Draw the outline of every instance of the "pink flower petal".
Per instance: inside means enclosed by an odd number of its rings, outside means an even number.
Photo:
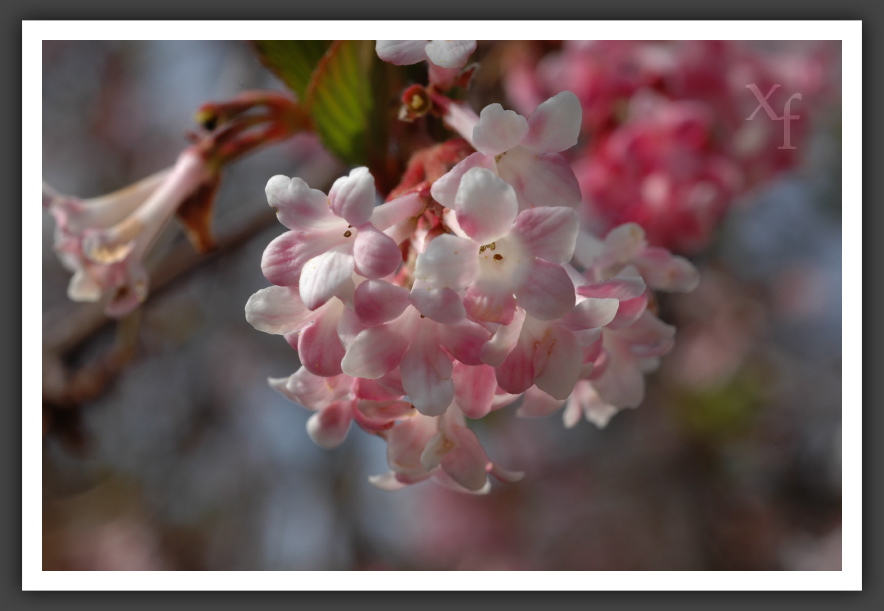
[[[453,369],[453,378],[455,386],[455,393],[454,400],[467,417],[475,419],[481,418],[488,414],[492,407],[497,387],[496,375],[494,369],[486,365],[470,366],[457,362]]]
[[[695,267],[685,258],[673,255],[663,248],[647,247],[633,262],[651,287],[657,290],[684,292],[693,291],[699,283],[699,274]]]
[[[593,381],[593,385],[602,401],[620,408],[636,408],[644,399],[644,375],[634,357],[621,347],[616,347],[608,350],[609,362],[602,375]]]
[[[500,104],[496,103],[485,107],[480,113],[478,122],[474,127],[472,137],[473,144],[477,150],[488,155],[495,156],[510,150],[518,145],[528,132],[528,123],[526,119],[512,110],[504,110]]]
[[[466,313],[461,299],[455,291],[449,288],[414,288],[411,293],[411,301],[417,310],[428,318],[445,325],[455,325],[465,319]]]
[[[605,326],[613,320],[624,302],[609,298],[600,299],[588,298],[579,303],[570,311],[562,317],[561,324],[572,330],[580,331]]]
[[[478,245],[468,239],[459,237],[449,234],[443,234],[432,240],[424,252],[418,255],[415,266],[414,275],[415,279],[429,284],[435,287],[449,287],[455,290],[459,290],[472,282],[478,271]]]
[[[558,325],[551,325],[542,342],[536,348],[534,365],[536,386],[554,398],[562,401],[566,400],[573,390],[578,380],[581,370],[583,358],[582,351],[574,335],[566,329]]]
[[[545,207],[524,210],[516,218],[512,230],[513,234],[517,236],[532,255],[553,263],[565,263],[571,260],[574,252],[579,226],[577,214],[573,209],[564,207]]]
[[[318,410],[339,399],[346,395],[353,379],[343,376],[338,376],[326,378],[312,374],[306,368],[302,368],[287,378],[269,379],[270,386],[290,400],[312,410]]]
[[[582,108],[580,102],[575,94],[569,91],[563,91],[544,102],[533,111],[528,119],[529,132],[521,144],[539,153],[551,153],[563,151],[577,144],[582,120]]]
[[[425,49],[429,41],[423,40],[396,41],[388,40],[378,40],[376,43],[376,52],[379,58],[386,62],[401,66],[415,64],[428,58]]]
[[[324,253],[329,249],[340,243],[340,234],[330,232],[310,235],[294,231],[289,231],[272,240],[263,253],[261,264],[262,271],[267,280],[274,284],[281,286],[297,286],[304,265],[310,260]]]
[[[338,336],[337,329],[343,307],[338,300],[328,302],[321,307],[312,323],[305,326],[298,336],[298,354],[304,368],[315,375],[327,377],[338,375],[342,373],[341,362],[345,354],[345,350]]]
[[[454,326],[448,326],[438,332],[440,342],[456,360],[468,365],[482,365],[481,356],[483,346],[489,341],[490,333],[480,325],[471,321],[465,320]]]
[[[585,297],[604,298],[611,298],[623,301],[631,300],[644,294],[646,287],[645,281],[639,276],[622,276],[610,280],[591,284],[587,284],[577,287],[577,293]]]
[[[559,399],[554,398],[547,393],[541,390],[537,386],[533,386],[525,392],[523,402],[516,412],[516,416],[524,418],[539,418],[546,417],[558,410],[563,406],[563,401]]]
[[[344,282],[349,279],[354,269],[354,256],[344,250],[346,245],[326,252],[311,259],[304,264],[299,281],[299,291],[306,308],[313,310],[327,302]]]
[[[402,254],[399,248],[393,240],[369,224],[365,224],[359,227],[353,246],[353,259],[355,263],[355,270],[365,278],[380,278],[388,275],[396,271],[402,261]]]
[[[409,475],[416,478],[422,475],[429,477],[421,462],[421,455],[432,437],[438,432],[438,426],[437,419],[418,414],[392,427],[387,437],[387,460],[391,469],[400,475]]]
[[[476,167],[482,167],[494,171],[496,167],[493,157],[477,152],[470,155],[457,164],[448,172],[434,182],[431,187],[431,195],[438,202],[447,208],[454,209],[456,195],[464,174],[469,170]]]
[[[345,219],[352,226],[360,226],[367,223],[372,214],[376,201],[376,195],[374,178],[366,167],[359,167],[352,170],[348,176],[338,178],[329,192],[328,199],[331,209],[335,215]]]
[[[524,330],[516,345],[510,352],[502,364],[495,367],[496,376],[500,388],[513,395],[518,395],[524,392],[534,384],[534,364],[535,338]]]
[[[427,204],[418,192],[412,192],[378,206],[373,209],[371,216],[369,220],[374,227],[381,231],[383,231],[411,217],[419,216],[424,210]]]
[[[403,386],[409,398],[420,413],[431,416],[444,414],[454,397],[454,385],[452,379],[452,362],[432,340],[432,337],[424,336],[414,341],[402,360],[400,366]]]
[[[332,449],[339,446],[345,439],[352,420],[351,401],[338,401],[329,405],[311,416],[307,424],[307,432],[311,439],[319,446],[326,449]]]
[[[632,299],[624,300],[620,301],[616,316],[607,324],[610,329],[621,329],[632,325],[641,315],[646,310],[648,302],[648,296],[644,294]]]
[[[380,280],[367,280],[359,285],[355,291],[354,304],[354,310],[360,321],[370,327],[391,321],[401,315],[410,303],[409,293],[405,288]]]
[[[391,323],[369,328],[359,334],[347,350],[341,364],[342,370],[348,375],[361,378],[377,379],[398,366],[410,343],[410,337],[406,337],[396,325],[397,319]]]
[[[559,265],[547,262],[541,259],[536,259],[525,283],[517,289],[515,294],[519,305],[524,308],[528,315],[541,320],[553,320],[561,317],[568,313],[574,306],[576,301],[576,294],[573,283],[565,270]]]
[[[304,231],[323,225],[333,218],[328,206],[328,198],[323,192],[309,187],[306,182],[297,177],[291,178],[282,175],[272,176],[265,188],[265,192],[269,205],[276,209],[278,217],[281,223],[290,229]]]
[[[485,452],[475,434],[467,428],[462,426],[453,426],[449,434],[456,445],[455,449],[447,453],[442,457],[441,464],[443,470],[457,483],[467,489],[473,491],[481,490],[487,484],[487,474],[486,467],[489,461]]]
[[[250,297],[245,307],[246,320],[257,330],[273,334],[282,335],[298,331],[316,315],[305,307],[295,287],[286,287],[272,286],[260,290]]]
[[[522,327],[526,315],[523,309],[517,307],[513,319],[509,325],[500,325],[490,340],[482,346],[480,357],[483,363],[490,365],[495,367],[503,363],[507,356],[515,346],[519,339]]]
[[[478,283],[471,286],[466,292],[463,302],[469,316],[476,321],[494,322],[506,325],[512,321],[516,308],[516,298],[506,286],[495,285],[488,283]]]
[[[518,212],[518,202],[513,188],[490,170],[483,168],[472,168],[464,174],[455,201],[458,224],[478,244],[487,244],[505,236],[509,233]]]
[[[513,186],[521,209],[546,206],[561,206],[573,208],[580,204],[582,198],[579,183],[570,165],[564,157],[556,153],[539,156],[526,148],[520,147],[507,153],[498,163],[498,172],[501,178]]]
[[[524,472],[510,470],[504,468],[498,464],[491,462],[489,464],[491,468],[487,468],[489,474],[493,475],[497,480],[507,483],[515,483],[522,480],[524,476]]]
[[[476,41],[459,40],[445,41],[434,41],[427,44],[425,48],[426,56],[432,63],[444,68],[460,68],[465,65],[469,57],[476,50]]]
[[[396,421],[414,415],[414,405],[408,402],[391,400],[383,401],[375,401],[361,400],[356,402],[353,416],[360,427],[370,432],[378,432],[392,428]]]

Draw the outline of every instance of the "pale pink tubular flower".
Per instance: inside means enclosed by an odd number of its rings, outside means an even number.
[[[514,188],[489,170],[484,168],[472,168],[463,175],[454,202],[454,215],[445,218],[457,235],[441,236],[432,241],[418,258],[414,277],[428,287],[459,292],[466,288],[463,302],[467,313],[473,320],[505,324],[512,322],[517,303],[534,317],[544,320],[553,320],[567,313],[575,303],[574,285],[561,265],[571,260],[579,227],[576,213],[567,207],[550,207],[527,209],[520,212]]]
[[[448,208],[453,208],[461,178],[470,168],[483,167],[493,169],[515,189],[520,209],[542,206],[559,206],[576,207],[581,201],[580,187],[570,164],[560,153],[576,144],[579,136],[582,112],[579,100],[569,91],[562,91],[538,106],[527,119],[511,110],[504,110],[500,104],[492,104],[484,108],[478,117],[461,104],[450,103],[444,115],[449,124],[473,145],[478,152],[466,158],[433,185],[432,192],[434,198]]]
[[[297,286],[303,303],[312,310],[326,303],[354,273],[366,278],[381,278],[394,272],[401,262],[401,253],[395,241],[382,232],[395,223],[420,212],[424,204],[415,192],[377,207],[374,180],[367,168],[360,167],[335,182],[327,196],[319,190],[312,189],[301,179],[275,175],[267,184],[266,193],[270,205],[276,209],[280,222],[291,230],[272,241],[265,251],[262,260],[262,269],[268,281],[280,286]]]
[[[143,265],[144,257],[162,230],[181,204],[201,187],[217,179],[199,153],[192,148],[182,152],[173,168],[156,174],[115,193],[88,200],[60,194],[44,184],[42,204],[50,210],[57,222],[55,248],[63,264],[74,273],[68,288],[68,296],[74,301],[104,301],[108,316],[122,316],[134,310],[147,297],[148,277]]]

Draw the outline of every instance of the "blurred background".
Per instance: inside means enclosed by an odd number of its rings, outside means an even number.
[[[840,47],[810,43],[739,43],[700,49],[686,43],[665,54],[651,43],[576,44],[513,42],[481,43],[475,57],[481,62],[469,94],[476,108],[498,100],[524,114],[558,90],[583,87],[585,135],[572,160],[587,200],[586,221],[599,229],[627,220],[677,219],[652,239],[690,257],[702,274],[698,290],[686,295],[658,295],[660,317],[678,328],[676,348],[649,377],[644,404],[622,412],[601,431],[587,421],[565,430],[559,413],[542,420],[517,419],[508,407],[474,424],[492,460],[527,474],[520,484],[495,484],[487,497],[459,494],[427,482],[392,494],[370,486],[367,476],[386,472],[385,443],[354,428],[341,448],[328,452],[312,444],[304,428],[310,413],[270,389],[266,378],[287,376],[298,368],[297,355],[282,338],[257,332],[244,319],[244,305],[252,293],[268,285],[260,271],[261,253],[282,230],[264,196],[264,185],[273,174],[297,175],[322,190],[346,170],[305,135],[268,148],[228,168],[219,191],[213,221],[220,248],[208,256],[195,254],[177,223],[171,223],[150,255],[152,295],[136,314],[114,323],[98,307],[67,300],[68,274],[52,251],[54,219],[46,212],[43,227],[43,569],[52,570],[841,570],[841,252]],[[45,42],[43,49],[43,179],[61,192],[90,197],[115,190],[170,165],[184,147],[197,107],[251,89],[284,89],[243,42]],[[689,198],[672,187],[673,201],[639,195],[625,203],[624,195],[649,177],[622,159],[642,159],[673,176],[702,176],[717,189],[702,212],[677,208]],[[760,117],[767,133],[745,134],[745,118],[759,103],[745,88],[763,67],[762,94],[775,82],[787,83],[780,94],[804,93],[793,105],[793,151],[781,151],[782,124]],[[707,96],[725,89],[709,79],[728,79],[740,104]],[[642,142],[648,133],[682,148],[650,151]],[[735,149],[751,136],[768,148]],[[693,103],[687,120],[669,120],[679,109]]]

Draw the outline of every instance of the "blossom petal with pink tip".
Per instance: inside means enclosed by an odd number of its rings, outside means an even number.
[[[515,346],[519,339],[522,327],[526,315],[523,309],[519,308],[515,311],[513,319],[509,325],[500,325],[488,342],[482,346],[480,358],[481,357],[482,362],[495,367],[503,363],[507,356]]]
[[[490,333],[480,325],[474,322],[466,320],[456,325],[446,327],[439,332],[439,341],[456,360],[468,365],[482,365],[481,356],[483,347],[490,337]]]
[[[563,406],[563,400],[557,399],[535,386],[531,386],[524,394],[523,402],[516,411],[516,416],[524,418],[539,418],[546,417],[558,410]]]
[[[427,59],[427,54],[425,49],[429,41],[423,40],[377,40],[375,49],[378,56],[381,60],[400,66],[414,64]]]
[[[351,226],[360,226],[367,222],[371,216],[376,202],[376,195],[374,178],[366,167],[357,167],[351,171],[348,176],[338,178],[333,185],[329,192],[328,199],[332,211],[339,217],[344,218]]]
[[[500,104],[494,103],[482,109],[478,121],[472,132],[473,144],[477,150],[487,155],[495,156],[510,150],[518,145],[528,132],[528,123],[526,119],[512,110],[504,110]]]
[[[465,294],[463,302],[469,316],[478,321],[493,322],[506,325],[511,322],[516,310],[516,299],[509,287],[488,283],[478,283],[469,287]]]
[[[478,439],[474,433],[464,426],[452,426],[448,434],[456,445],[455,449],[445,454],[441,460],[441,467],[453,480],[468,490],[475,491],[481,490],[487,484],[487,470],[488,458]]]
[[[261,268],[264,275],[271,283],[281,286],[297,286],[304,265],[310,260],[322,254],[339,242],[339,236],[326,233],[315,234],[307,238],[304,233],[293,231],[287,231],[270,242],[262,255]]]
[[[380,280],[367,280],[359,285],[355,291],[354,308],[356,314],[361,322],[370,327],[385,323],[400,316],[408,306],[410,302],[409,292],[405,288]]]
[[[496,165],[493,158],[480,152],[476,152],[463,159],[448,172],[434,182],[431,187],[431,195],[438,202],[447,208],[454,209],[456,195],[464,174],[469,170],[476,167],[483,167],[489,170],[495,170]]]
[[[518,201],[512,187],[490,170],[483,168],[473,168],[464,174],[455,199],[455,206],[459,225],[473,240],[480,244],[490,243],[508,234],[518,213]]]
[[[577,331],[601,327],[606,325],[614,319],[622,302],[616,299],[608,298],[599,299],[595,298],[587,298],[579,303],[570,311],[562,317],[561,324],[573,330]]]
[[[369,220],[374,227],[381,231],[385,230],[400,222],[412,217],[416,216],[422,213],[426,206],[424,199],[418,192],[412,192],[375,207]]]
[[[351,401],[336,401],[311,416],[307,423],[307,432],[311,439],[319,446],[325,449],[332,449],[341,445],[347,435],[352,419]]]
[[[342,374],[341,362],[346,352],[338,336],[337,329],[341,314],[342,306],[338,300],[334,300],[335,303],[329,302],[321,308],[323,310],[312,323],[307,325],[301,331],[298,338],[298,354],[304,368],[316,375],[326,377]]]
[[[454,400],[467,417],[475,419],[481,418],[488,414],[492,407],[497,386],[496,374],[493,368],[486,365],[470,366],[458,362],[454,364],[453,377],[455,388]]]
[[[568,161],[560,153],[537,155],[528,149],[520,147],[507,153],[498,164],[498,172],[501,178],[513,186],[521,209],[546,206],[561,206],[573,208],[580,204],[582,198],[579,183]]]
[[[573,390],[581,371],[583,357],[581,349],[575,337],[571,332],[559,325],[551,325],[535,352],[534,369],[536,386],[554,398],[562,401],[566,400]]]
[[[327,197],[323,192],[309,187],[306,182],[297,177],[291,178],[281,175],[276,175],[269,180],[265,188],[265,192],[269,205],[276,209],[278,218],[282,224],[290,229],[304,231],[314,227],[322,225],[333,217],[329,210]]]
[[[359,334],[347,350],[341,364],[342,370],[348,375],[355,377],[373,379],[379,378],[399,365],[410,343],[410,339],[405,336],[395,325],[396,321],[378,326],[369,328]]]
[[[367,278],[380,278],[388,275],[396,271],[402,261],[402,254],[399,248],[393,240],[369,224],[359,227],[353,246],[353,257],[356,272]]]
[[[523,393],[534,384],[534,354],[535,348],[534,339],[529,335],[523,332],[516,345],[510,352],[502,364],[495,367],[496,376],[500,388],[508,393],[516,395]]]
[[[638,267],[650,286],[658,290],[678,292],[689,292],[694,290],[699,283],[699,274],[695,267],[685,258],[673,255],[665,249],[656,247],[648,247],[634,260],[634,264]]]
[[[547,262],[541,259],[536,259],[523,285],[517,289],[515,293],[518,303],[530,316],[542,320],[553,320],[561,317],[568,313],[574,306],[576,301],[576,295],[573,283],[565,270],[559,265]]]
[[[425,47],[425,52],[427,57],[432,63],[444,68],[460,68],[465,65],[469,57],[476,50],[476,40],[435,40],[430,42]]]
[[[573,209],[565,207],[545,207],[524,210],[516,217],[512,231],[520,240],[533,256],[543,259],[552,263],[565,263],[571,260],[574,252],[579,226],[577,214]]]
[[[299,330],[316,315],[305,307],[295,287],[287,287],[271,286],[258,291],[250,297],[245,307],[246,320],[257,330],[273,334],[282,335]]]
[[[354,269],[354,258],[351,254],[344,251],[342,247],[338,247],[315,257],[307,262],[302,269],[299,281],[299,289],[302,300],[307,308],[313,310],[327,302],[344,282],[349,279]]]
[[[538,106],[531,114],[528,119],[528,134],[520,144],[540,153],[553,153],[562,151],[572,147],[577,144],[582,120],[582,108],[580,102],[575,94],[569,91],[563,91]]]

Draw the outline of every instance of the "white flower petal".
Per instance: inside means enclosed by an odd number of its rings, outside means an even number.
[[[310,259],[304,266],[301,272],[299,283],[299,289],[302,300],[308,309],[314,310],[328,301],[345,281],[349,279],[354,269],[354,262],[353,255],[341,249],[337,248]]]
[[[496,103],[485,107],[480,113],[479,120],[473,130],[472,138],[473,144],[477,150],[488,155],[496,156],[518,146],[528,131],[528,123],[526,119],[512,110],[504,110],[500,104]]]
[[[580,186],[574,173],[566,159],[557,153],[538,155],[523,147],[519,147],[506,154],[498,163],[498,172],[501,177],[514,187],[521,209],[544,206],[558,206],[575,207],[582,201]]]
[[[374,178],[366,167],[357,167],[352,170],[348,176],[338,178],[329,192],[328,200],[331,208],[335,215],[345,219],[350,225],[359,226],[367,222],[371,216],[376,202],[376,194]]]
[[[477,244],[487,244],[508,234],[518,213],[518,201],[512,187],[489,170],[484,168],[472,168],[464,174],[455,201],[458,224]]]
[[[577,144],[582,121],[582,108],[580,102],[575,94],[569,91],[563,91],[541,104],[533,111],[528,119],[529,132],[521,144],[539,153],[551,153],[563,151]]]
[[[515,292],[518,305],[525,309],[528,315],[541,320],[553,320],[561,317],[568,313],[574,306],[576,302],[576,293],[572,282],[566,271],[559,265],[536,259],[526,281]]]
[[[298,331],[316,315],[306,307],[300,297],[296,288],[290,287],[271,286],[260,290],[250,297],[245,307],[246,320],[257,330],[272,334],[283,335]]]
[[[478,245],[469,239],[462,238],[449,234],[443,234],[432,240],[424,252],[418,255],[415,265],[414,276],[416,280],[424,282],[434,287],[442,288],[447,287],[457,291],[471,283],[478,272]]]
[[[460,68],[465,65],[469,57],[476,50],[476,41],[472,40],[436,41],[434,40],[425,46],[425,52],[428,59],[433,63],[444,68]]]
[[[482,167],[494,171],[496,167],[493,157],[477,152],[471,154],[456,165],[448,172],[433,183],[430,191],[433,198],[447,208],[454,209],[456,195],[464,174],[469,170],[475,167]]]
[[[269,180],[265,188],[265,192],[269,205],[274,208],[281,223],[290,229],[305,231],[316,226],[321,225],[331,217],[328,205],[328,198],[323,192],[309,187],[306,182],[297,177],[291,178],[281,175],[276,175]]]
[[[565,263],[571,260],[574,252],[579,226],[579,221],[576,213],[573,209],[564,207],[545,207],[525,210],[518,215],[513,226],[513,234],[517,235],[532,255],[553,263]]]
[[[427,54],[425,49],[429,41],[425,40],[378,40],[376,43],[376,52],[379,58],[389,63],[396,65],[411,65],[427,59]]]

